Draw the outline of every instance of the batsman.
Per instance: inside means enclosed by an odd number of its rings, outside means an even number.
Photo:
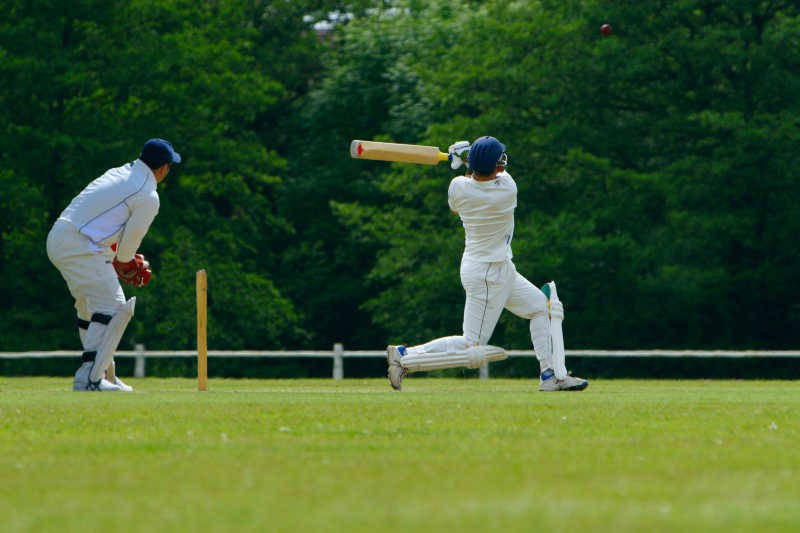
[[[449,185],[448,198],[450,209],[460,217],[465,231],[465,245],[460,268],[461,282],[466,294],[463,322],[463,334],[439,338],[418,346],[387,345],[388,378],[394,390],[401,390],[403,378],[410,372],[457,367],[479,368],[489,361],[503,360],[508,356],[504,349],[487,344],[504,308],[529,321],[532,343],[540,364],[539,391],[581,391],[589,385],[587,381],[570,375],[566,368],[563,337],[561,324],[564,317],[564,308],[558,297],[554,281],[547,283],[541,290],[516,271],[511,246],[514,229],[514,211],[517,206],[517,185],[506,169],[508,162],[505,145],[493,137],[483,136],[470,144],[464,140],[448,147],[452,169],[461,168],[465,158],[470,171],[454,178]]]
[[[134,391],[116,376],[110,381],[105,378],[120,340],[134,312],[135,296],[126,301],[119,279],[138,288],[150,282],[152,273],[149,264],[137,250],[160,208],[157,186],[168,174],[173,163],[180,163],[181,157],[167,140],[150,138],[143,146],[139,158],[123,166],[110,169],[87,185],[60,214],[48,235],[46,246],[49,259],[61,273],[75,302],[78,330],[83,348],[82,363],[74,375],[73,391]]]

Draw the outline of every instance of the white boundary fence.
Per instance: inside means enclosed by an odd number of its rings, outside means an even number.
[[[757,350],[753,351],[693,350],[566,350],[566,356],[585,357],[642,357],[697,358],[754,358],[775,357],[800,358],[800,351],[779,351]],[[249,357],[254,358],[332,358],[332,379],[344,379],[344,358],[386,358],[385,350],[344,350],[343,345],[336,343],[332,350],[234,351],[209,350],[207,355],[211,358]],[[156,350],[147,351],[144,345],[138,343],[134,351],[117,351],[115,357],[135,357],[134,377],[146,377],[146,358],[197,357],[197,350],[172,351]],[[74,351],[32,351],[30,352],[0,352],[0,359],[41,358],[55,358],[59,357],[80,358],[81,352]],[[509,350],[509,357],[536,357],[533,350]],[[489,378],[489,362],[480,369],[480,378],[485,379]]]

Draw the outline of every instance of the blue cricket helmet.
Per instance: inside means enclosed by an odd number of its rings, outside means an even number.
[[[181,156],[173,148],[170,142],[163,139],[156,138],[147,140],[143,147],[139,158],[144,162],[152,169],[156,169],[167,163],[181,163]]]
[[[499,164],[504,162],[504,156],[506,148],[504,144],[500,142],[495,138],[490,136],[485,136],[477,139],[472,143],[469,153],[468,162],[471,169],[481,174],[491,174]]]

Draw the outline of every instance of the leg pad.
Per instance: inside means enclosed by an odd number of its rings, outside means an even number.
[[[115,352],[128,323],[133,315],[135,307],[135,296],[122,305],[108,322],[100,344],[97,350],[97,354],[89,379],[90,382],[98,382],[105,376],[105,372],[113,359],[114,352]],[[96,314],[91,318],[95,319]]]
[[[427,353],[410,353],[400,359],[401,365],[410,372],[436,370],[440,369],[464,367],[471,368],[480,368],[488,361],[498,361],[508,358],[506,351],[502,348],[490,345],[476,345],[463,350],[449,352]]]

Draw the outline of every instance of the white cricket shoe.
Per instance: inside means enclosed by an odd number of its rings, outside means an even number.
[[[115,376],[113,384],[120,387],[121,392],[132,392],[134,391],[133,387],[130,386],[126,384],[117,376]]]
[[[581,378],[574,377],[570,375],[561,380],[556,379],[552,369],[547,369],[540,375],[540,380],[539,391],[582,391],[588,387],[588,381]]]
[[[104,378],[103,378],[97,382],[90,382],[86,390],[91,391],[111,391],[118,392],[124,390],[119,386],[110,382]]]
[[[73,391],[120,391],[124,390],[120,386],[103,379],[98,382],[90,382],[89,378],[93,362],[84,362],[75,373],[73,384]]]
[[[393,389],[398,391],[402,390],[402,381],[407,373],[407,369],[403,368],[401,364],[401,359],[407,348],[404,346],[387,345],[388,378]]]

